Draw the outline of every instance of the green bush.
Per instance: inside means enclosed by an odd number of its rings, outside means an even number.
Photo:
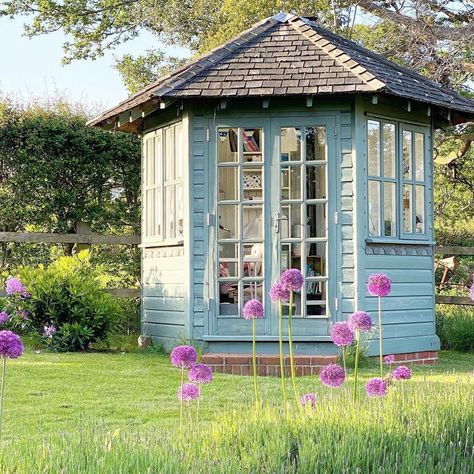
[[[42,334],[45,327],[55,326],[56,331],[52,336],[44,338],[53,349],[60,351],[77,351],[87,349],[91,343],[104,340],[116,321],[120,319],[123,311],[118,301],[111,295],[104,291],[107,279],[101,267],[95,267],[91,265],[88,252],[84,251],[72,257],[62,257],[48,266],[40,265],[36,267],[20,267],[18,273],[21,280],[31,294],[31,298],[26,301],[27,307],[30,313],[29,320],[31,327],[37,332]]]
[[[474,351],[474,308],[470,306],[437,305],[436,310],[436,331],[441,341],[441,345],[443,349],[455,350],[465,352],[470,352]]]

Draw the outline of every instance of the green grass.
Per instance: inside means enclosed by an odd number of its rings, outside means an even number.
[[[386,400],[367,400],[361,383],[359,403],[354,406],[350,401],[351,385],[347,384],[340,390],[324,389],[315,376],[298,379],[299,393],[316,392],[321,401],[316,412],[297,417],[281,411],[279,381],[274,378],[259,378],[260,393],[267,406],[256,421],[252,414],[252,378],[216,374],[214,382],[203,389],[199,437],[196,425],[179,436],[179,407],[175,396],[180,380],[179,371],[171,367],[167,356],[151,352],[59,354],[29,351],[23,357],[8,364],[3,435],[2,472],[34,473],[39,472],[86,473],[173,472],[199,473],[266,472],[379,472],[474,473],[474,378],[471,374],[474,364],[474,355],[443,351],[439,365],[414,367],[414,379],[392,390]],[[363,380],[377,374],[373,367],[362,370]]]

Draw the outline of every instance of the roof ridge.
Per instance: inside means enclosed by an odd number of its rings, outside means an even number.
[[[384,82],[380,81],[377,77],[339,48],[326,38],[322,36],[303,20],[302,17],[295,17],[287,21],[289,25],[329,56],[333,59],[345,69],[360,79],[375,91],[379,91],[387,85]]]

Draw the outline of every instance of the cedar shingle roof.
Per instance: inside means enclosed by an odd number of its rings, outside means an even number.
[[[154,99],[179,98],[201,98],[261,96],[312,95],[322,94],[382,92],[474,115],[474,102],[412,71],[402,67],[370,51],[319,26],[310,20],[293,15],[279,14],[263,21],[222,46],[149,85],[117,106],[90,121],[90,125],[98,125],[108,119]]]

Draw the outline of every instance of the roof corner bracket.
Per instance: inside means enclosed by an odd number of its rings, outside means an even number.
[[[406,110],[409,112],[413,111],[412,110],[412,106],[411,101],[408,101],[407,104]]]
[[[219,109],[221,110],[225,110],[227,107],[227,100],[225,99],[223,100],[221,100],[219,104]]]
[[[377,105],[378,103],[378,95],[373,94],[371,98],[371,102],[373,105]]]
[[[306,107],[312,107],[313,105],[313,96],[306,96]]]
[[[262,108],[264,109],[268,109],[269,107],[270,99],[266,98],[264,100],[263,98],[262,104]]]

